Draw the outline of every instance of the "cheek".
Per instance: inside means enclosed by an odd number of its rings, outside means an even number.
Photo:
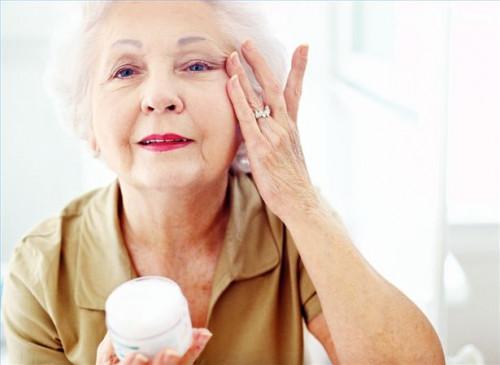
[[[130,97],[126,95],[100,95],[100,98],[96,98],[95,106],[93,109],[93,125],[97,142],[101,144],[112,145],[128,144],[128,142],[135,115],[135,110],[133,100],[126,100]]]
[[[196,108],[196,119],[202,130],[205,139],[215,140],[226,145],[231,145],[237,134],[238,123],[231,103],[227,94],[224,86],[207,90],[202,94],[199,95],[198,101],[195,106]]]

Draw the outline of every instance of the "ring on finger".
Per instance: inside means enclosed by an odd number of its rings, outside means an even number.
[[[271,113],[271,111],[269,105],[264,105],[264,108],[262,109],[255,109],[253,110],[255,118],[258,119],[262,118],[265,119],[269,118]]]

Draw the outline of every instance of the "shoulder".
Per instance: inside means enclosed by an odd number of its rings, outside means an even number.
[[[35,287],[44,284],[50,277],[56,273],[60,265],[61,256],[67,252],[72,252],[72,246],[76,245],[74,238],[78,231],[78,226],[82,217],[90,205],[95,204],[96,199],[102,199],[105,192],[110,187],[106,187],[91,191],[73,200],[63,208],[59,214],[44,220],[26,233],[15,246],[13,253],[8,266],[8,274],[16,277],[30,287]]]

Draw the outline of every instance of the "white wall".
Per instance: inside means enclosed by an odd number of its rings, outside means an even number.
[[[447,175],[448,249],[456,258],[464,274],[462,280],[450,270],[446,278],[457,291],[465,294],[462,300],[447,300],[445,311],[447,319],[446,331],[447,349],[452,354],[466,344],[471,343],[481,350],[487,364],[500,364],[500,358],[500,203],[500,81],[500,4],[488,2],[473,6],[469,3],[456,3],[450,10],[448,108],[448,158]],[[448,296],[453,293],[444,293]]]
[[[486,2],[476,6],[466,3],[455,4],[450,10],[449,65],[448,108],[449,112],[448,139],[448,215],[450,223],[463,224],[478,224],[493,223],[500,224],[500,98],[500,3]]]
[[[12,247],[26,231],[42,220],[59,211],[68,201],[80,193],[82,177],[78,142],[65,134],[56,121],[52,105],[45,92],[42,80],[47,57],[48,36],[55,23],[50,15],[57,9],[52,5],[35,2],[2,2],[2,32],[1,36],[2,64],[1,153],[2,175],[1,173],[2,203],[1,226],[2,260],[6,260],[12,251]]]

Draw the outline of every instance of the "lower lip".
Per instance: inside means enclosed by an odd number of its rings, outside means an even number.
[[[185,147],[191,143],[193,142],[191,141],[187,141],[189,142],[170,142],[154,143],[146,145],[139,144],[139,146],[147,150],[157,152],[163,152],[181,148]]]

